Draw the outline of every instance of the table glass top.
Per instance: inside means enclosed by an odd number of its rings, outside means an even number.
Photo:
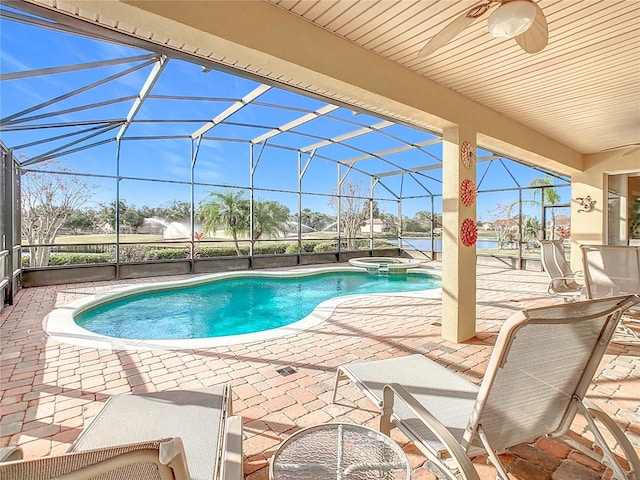
[[[285,441],[274,455],[272,462],[272,479],[277,480],[312,479],[317,480],[331,479],[352,480],[363,480],[378,479],[393,480],[408,479],[410,474],[407,457],[402,450],[393,440],[381,433],[371,429],[357,425],[345,424],[327,424],[301,430]]]

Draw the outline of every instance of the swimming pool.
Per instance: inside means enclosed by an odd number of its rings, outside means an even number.
[[[335,306],[354,295],[390,293],[408,295],[440,290],[440,276],[416,272],[401,276],[378,276],[348,268],[326,269],[286,272],[234,272],[181,281],[132,287],[78,303],[51,313],[45,323],[48,333],[55,337],[61,330],[67,330],[65,337],[93,341],[110,344],[108,348],[129,348],[133,345],[167,348],[185,348],[189,345],[200,347],[237,343],[280,336],[307,328],[329,317]]]

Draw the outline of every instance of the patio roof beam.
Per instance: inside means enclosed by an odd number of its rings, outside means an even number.
[[[48,124],[26,125],[0,125],[0,131],[13,131],[36,130],[52,128],[61,128],[78,126],[89,125],[103,125],[108,124],[115,125],[119,125],[124,122],[124,119],[109,119],[105,120],[93,120],[70,122],[60,122]]]
[[[429,189],[418,179],[416,177],[414,173],[408,173],[409,176],[424,190],[430,195],[432,196],[433,194],[430,189]],[[435,183],[443,183],[432,177],[425,176],[425,177],[435,181],[437,182]]]
[[[272,88],[268,85],[262,84],[256,88],[241,99],[222,112],[220,114],[191,134],[191,138],[194,139],[205,134],[207,132],[223,121]]]
[[[82,137],[72,142],[70,142],[40,155],[33,157],[26,162],[20,165],[28,165],[42,161],[45,157],[46,159],[53,158],[62,154],[68,154],[67,148],[77,145],[85,141],[100,135],[118,127],[118,125],[109,125],[92,133],[88,135]],[[60,154],[54,156],[54,154],[58,153]]]
[[[271,108],[288,111],[297,112],[305,114],[314,112],[314,110],[308,108],[291,105],[278,104],[259,101],[257,100],[253,102],[254,105],[264,107]],[[322,99],[325,104],[328,100],[325,98]]]
[[[437,138],[417,143],[410,142],[396,135],[392,134],[385,130],[382,129],[377,131],[378,133],[402,144],[412,149],[416,148],[420,151],[430,156],[435,159],[441,160],[429,152],[423,150],[418,146],[426,146],[434,144],[441,143],[442,139],[440,135],[433,132],[426,132]],[[331,115],[327,115],[329,119],[361,127],[366,127],[366,125],[343,118]],[[390,121],[395,125],[400,125],[403,123],[393,119]]]
[[[49,137],[20,145],[15,146],[13,150],[19,150],[59,140],[79,135],[104,128],[103,124],[99,125],[77,131],[72,132],[52,137]]]
[[[257,144],[275,136],[302,125],[339,108],[341,108],[337,106],[329,104],[323,107],[322,107],[315,111],[307,114],[283,125],[261,135],[251,140],[251,143]]]
[[[105,84],[139,70],[153,64],[156,60],[149,60],[126,70],[102,79],[57,97],[21,111],[0,120],[0,125],[16,123],[16,120],[25,115],[80,94]]]
[[[380,180],[381,179],[373,175],[372,179],[373,177],[375,180],[375,184],[374,186],[378,184],[384,188],[386,190],[397,200],[401,199],[401,193],[399,197],[399,195],[395,193]]]
[[[374,158],[376,158],[374,154],[360,148],[347,144],[343,144],[339,142],[335,142],[335,144],[338,144],[344,147],[361,153],[370,155]],[[330,139],[324,138],[317,135],[301,132],[290,132],[293,134],[311,138],[322,139],[322,141],[330,141]],[[318,156],[321,158],[328,159],[336,163],[347,166],[350,165],[341,160],[333,159],[329,157]],[[276,147],[288,149],[292,149],[304,153],[308,153],[308,151],[304,151],[291,147],[292,148],[285,147],[281,145],[271,144],[271,147]],[[393,166],[398,166],[383,158],[378,158],[380,160]],[[371,173],[363,170],[356,170],[368,176],[371,176]],[[225,125],[229,124],[226,121]]]
[[[64,151],[63,154],[67,155],[81,151],[101,146],[106,144],[115,142],[115,138],[108,138],[110,139],[103,140],[82,146],[77,148]],[[20,164],[22,166],[28,166],[37,163],[42,162],[56,158],[61,155],[49,155],[47,156],[41,156],[36,158],[30,159]]]
[[[28,122],[56,116],[59,116],[76,113],[80,111],[90,110],[95,108],[99,108],[104,106],[108,106],[132,100],[137,97],[133,95],[131,96],[123,97],[111,100],[89,104],[67,109],[55,111],[29,117],[24,117],[12,123],[15,124]]]
[[[434,164],[428,165],[418,167],[402,169],[380,173],[375,174],[376,176],[381,178],[386,177],[394,176],[407,173],[415,173],[425,171],[438,169],[442,168],[442,164]]]
[[[207,120],[199,119],[152,119],[146,118],[148,119],[134,119],[131,123],[136,124],[153,123],[151,124],[160,123],[201,123]],[[247,124],[242,126],[248,126]],[[190,133],[189,136],[190,138]]]
[[[304,166],[300,168],[299,169],[299,180],[301,181],[305,174],[314,156],[315,156],[316,150],[312,150],[308,155],[307,161],[306,161]],[[301,156],[301,152],[297,152],[300,154]]]
[[[226,102],[231,103],[239,101],[239,98],[221,97],[202,97],[194,96],[172,95],[155,94],[151,94],[146,97],[150,99],[163,100],[171,100],[207,102]]]
[[[394,125],[394,123],[386,120],[370,126],[365,126],[357,130],[350,132],[331,138],[327,139],[316,144],[303,147],[300,148],[300,151],[305,152],[333,144],[340,143],[345,140],[353,138]]]
[[[405,173],[414,173],[423,172],[429,170],[436,170],[443,167],[441,163],[440,164],[430,165],[423,165],[422,167],[408,168],[381,173],[376,173],[376,177],[391,177],[395,175],[399,175]],[[476,158],[478,162],[484,162],[501,158],[495,155],[484,155],[486,156]],[[432,141],[435,143],[439,143],[443,140],[438,139],[437,141]],[[383,151],[378,153],[382,155]],[[436,159],[441,161],[437,156]],[[433,146],[433,143],[428,144]]]
[[[5,80],[12,80],[39,76],[77,71],[103,67],[149,60],[155,58],[155,54],[146,54],[137,56],[78,64],[55,67],[44,68],[40,69],[26,71],[5,73],[0,73],[0,81]]]
[[[521,187],[520,183],[517,180],[511,172],[509,168],[505,165],[504,161],[502,158],[498,160],[503,167],[507,172],[510,177],[513,181],[517,187]]]
[[[124,137],[120,140],[125,141],[137,141],[160,140],[172,140],[191,139],[190,135],[186,134],[181,135],[160,135],[138,136]]]
[[[157,82],[168,62],[168,57],[164,55],[160,55],[156,60],[155,64],[148,76],[131,108],[126,117],[126,120],[116,135],[116,140],[119,141],[124,135],[142,106],[146,98],[153,87]]]
[[[345,160],[345,162],[353,163],[357,162],[394,154],[412,150],[417,150],[430,156],[439,161],[442,161],[435,156],[421,149],[421,148],[443,142],[441,139],[432,139],[430,140],[424,141],[413,144],[408,143],[403,146],[390,149],[360,156]]]

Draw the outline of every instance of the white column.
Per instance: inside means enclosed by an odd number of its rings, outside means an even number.
[[[476,131],[463,127],[452,127],[444,130],[443,143],[443,223],[442,334],[443,339],[458,342],[466,340],[475,335],[476,317],[476,245],[474,239],[462,233],[463,225],[474,229],[476,218],[476,202],[474,196],[461,197],[461,187],[464,181],[467,186],[475,187],[476,175],[475,153],[476,149]]]

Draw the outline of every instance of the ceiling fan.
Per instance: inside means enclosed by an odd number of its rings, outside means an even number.
[[[489,31],[495,38],[514,38],[520,47],[527,53],[536,53],[545,48],[548,42],[548,28],[546,18],[540,7],[532,0],[486,0],[473,6],[446,26],[429,41],[418,53],[418,57],[424,57],[428,56],[451,41],[466,28],[496,5],[499,7],[488,17]]]

